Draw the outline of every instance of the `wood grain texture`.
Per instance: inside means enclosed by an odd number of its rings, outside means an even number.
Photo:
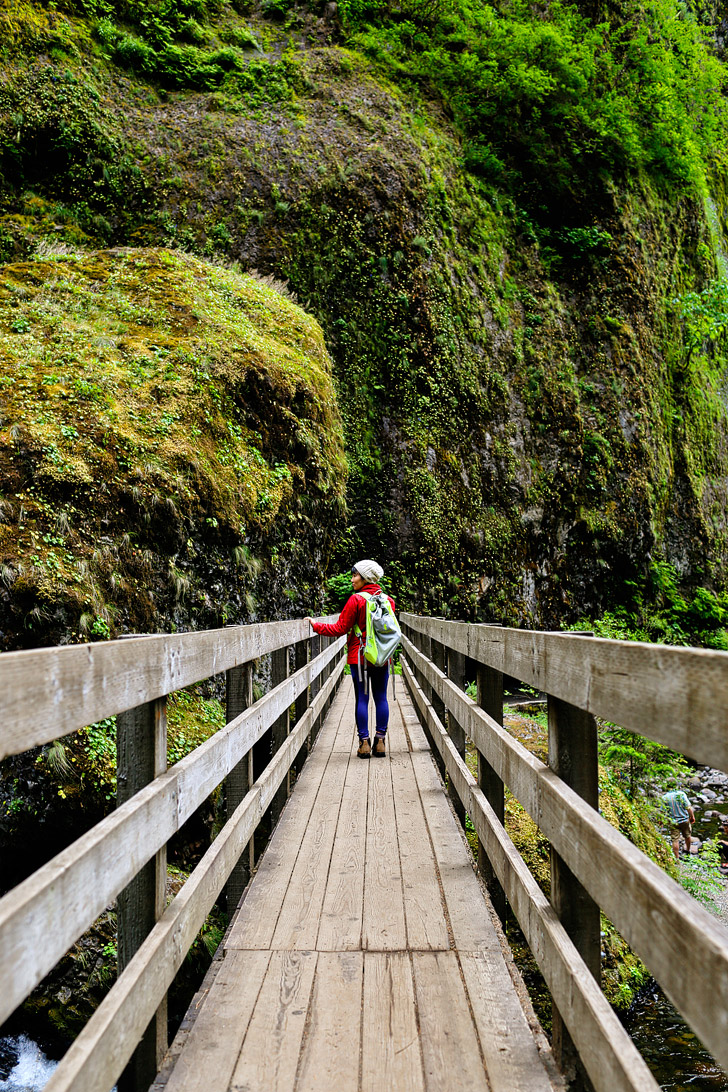
[[[412,956],[425,1075],[426,1092],[452,1092],[454,1077],[458,1086],[471,1092],[491,1092],[460,971],[456,952],[413,952]]]
[[[728,701],[728,653],[601,639],[570,634],[537,632],[454,622],[403,614],[400,619],[415,633],[423,634],[477,661],[634,732],[639,733],[706,764],[728,771],[728,742],[723,713]]]
[[[47,1087],[50,1092],[70,1092],[81,1087],[86,1092],[107,1092],[128,1060],[146,1025],[159,1004],[242,851],[285,777],[297,750],[305,741],[311,722],[335,684],[344,664],[339,664],[311,707],[219,834],[181,890],[60,1063]]]
[[[387,950],[406,949],[407,943],[401,872],[392,789],[390,761],[371,758],[368,787],[366,849],[362,933],[363,948],[370,950]]]
[[[479,1041],[455,951],[441,953],[456,960],[451,966],[423,965],[416,997],[410,953],[406,950],[282,951],[273,946],[269,972],[262,990],[254,981],[255,1003],[230,1084],[230,1091],[294,1087],[297,1092],[373,1092],[374,1088],[393,1088],[400,1092],[421,1092],[426,1088],[453,1087],[453,1073],[457,1074],[457,1088],[488,1088]],[[291,881],[304,851],[305,838],[289,831],[297,848],[284,860],[275,856],[273,868],[267,872],[267,857],[289,816],[295,813],[297,795],[312,793],[305,780],[320,754],[315,795],[298,814],[298,821],[315,829],[326,811],[333,811],[338,792],[340,802],[324,904],[332,906],[331,921],[319,928],[319,943],[327,929],[330,943],[335,943],[336,907],[346,905],[331,893],[340,890],[333,880],[338,842],[342,849],[349,833],[361,845],[363,820],[356,821],[356,803],[362,816],[386,818],[386,799],[390,810],[390,844],[399,854],[410,837],[413,855],[418,822],[422,869],[431,873],[421,907],[432,911],[430,893],[437,887],[437,919],[447,923],[439,890],[440,854],[447,853],[448,839],[439,832],[446,830],[457,838],[451,855],[466,868],[460,877],[454,869],[443,884],[462,919],[472,923],[461,935],[483,940],[477,951],[487,967],[487,985],[480,983],[481,968],[475,967],[473,991],[479,1005],[486,990],[507,992],[508,1024],[520,1009],[482,893],[422,734],[407,699],[392,709],[389,759],[366,762],[336,749],[351,683],[343,687],[244,900],[237,918],[244,916],[246,904],[257,907],[259,918],[271,918],[278,925],[261,939],[265,945],[298,943],[283,927],[279,911],[285,900],[276,893],[272,904],[264,897],[280,875],[285,877],[280,890],[295,893]],[[428,810],[418,802],[430,784],[421,770],[421,782],[409,764],[426,761],[436,782]],[[382,924],[389,921],[386,902],[379,897],[376,942],[381,947]],[[426,1081],[418,1022],[418,1006],[423,1035],[434,1035],[427,1047],[429,1067]],[[400,944],[405,943],[401,889],[398,901]],[[427,923],[423,941],[416,928],[409,943],[431,943]],[[370,825],[367,855],[380,846]],[[354,866],[345,855],[341,859],[355,884]],[[223,1050],[227,1072],[233,1047],[228,1044]],[[284,970],[284,961],[297,956],[303,961]],[[434,857],[429,841],[434,824],[436,848]],[[250,989],[242,974],[239,983],[241,994]],[[343,925],[341,944],[350,943]],[[307,970],[303,963],[315,960],[315,969]],[[372,812],[365,811],[368,788]],[[480,1024],[488,1035],[487,1015]],[[529,1034],[523,1013],[520,1026]],[[532,1087],[541,1092],[538,1078]]]
[[[320,951],[358,950],[361,946],[365,857],[366,845],[366,803],[370,762],[361,761],[353,753],[349,758],[324,900],[321,912],[317,946]]]
[[[318,957],[305,1044],[302,1052],[295,1092],[320,1092],[323,1088],[341,1092],[359,1092],[359,1041],[362,1012],[363,953],[353,952],[320,952]]]
[[[5,987],[0,1000],[0,1022],[10,1014],[137,872],[165,843],[250,748],[253,741],[266,727],[266,717],[273,718],[288,695],[272,692],[187,757],[143,789],[77,841],[0,900],[0,969]],[[329,688],[334,688],[344,666],[341,662],[301,723],[304,732],[319,712]],[[281,762],[285,762],[302,737],[299,726],[281,751]],[[293,683],[295,675],[280,690]]]
[[[424,1092],[424,1075],[420,1039],[417,1022],[410,954],[406,952],[367,952],[364,957],[364,987],[362,1057],[362,1092],[379,1092],[383,1089],[391,1089],[397,1092]]]
[[[264,623],[195,633],[152,636],[115,641],[0,654],[0,758],[38,746],[90,724],[145,703],[309,636],[309,626],[302,621]],[[27,701],[28,693],[33,692],[33,703]]]
[[[165,1087],[165,1092],[227,1092],[260,988],[268,968],[270,953],[266,951],[226,952],[209,993],[203,1002],[182,1052]],[[241,982],[245,982],[245,990],[240,990]]]
[[[336,725],[329,721],[317,739],[316,744],[297,783],[295,792],[284,811],[258,867],[256,878],[239,909],[226,939],[226,948],[269,948],[309,819],[319,791],[331,753],[331,749],[336,732]],[[318,703],[320,694],[313,700]]]
[[[310,814],[304,835],[284,898],[271,944],[274,949],[315,949],[319,926],[320,913],[325,894],[333,844],[339,817],[342,793],[348,765],[348,756],[332,751],[327,766],[326,776]]]
[[[419,658],[420,668],[447,704],[452,704],[478,748],[536,822],[562,858],[655,976],[669,997],[724,1068],[728,1068],[728,930],[555,775],[439,673],[405,637],[407,657]],[[710,996],[703,988],[704,981],[711,981]]]
[[[317,952],[273,952],[255,1007],[230,1084],[230,1092],[294,1092],[296,1075],[317,960]]]
[[[551,1084],[510,979],[509,973],[502,960],[480,953],[460,953],[460,962],[491,1088],[505,1092],[551,1092]]]
[[[424,837],[426,825],[410,754],[402,751],[393,753],[390,759],[394,794],[397,838],[399,849],[408,945],[412,949],[450,949],[450,940],[435,863],[429,840]]]
[[[546,899],[477,784],[434,715],[433,711],[405,661],[403,673],[416,706],[429,721],[434,738],[439,741],[449,774],[459,785],[459,789],[468,799],[468,811],[562,1015],[570,1030],[597,1092],[646,1092],[657,1087],[648,1070]]]

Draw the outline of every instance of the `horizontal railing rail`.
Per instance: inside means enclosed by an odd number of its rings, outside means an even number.
[[[228,677],[228,724],[168,770],[165,763],[132,796],[122,796],[116,810],[0,899],[0,970],[4,986],[0,1000],[0,1024],[21,1003],[112,901],[133,889],[151,866],[162,892],[147,935],[126,946],[130,956],[122,962],[121,915],[119,924],[120,978],[58,1066],[46,1088],[107,1092],[123,1071],[156,1014],[156,1041],[137,1081],[126,1082],[141,1088],[151,1083],[166,1046],[166,993],[188,950],[267,811],[279,812],[286,794],[288,773],[317,728],[343,676],[345,639],[311,638],[308,622],[287,622],[168,637],[141,637],[99,645],[0,655],[1,714],[6,718],[19,704],[8,688],[33,681],[44,688],[38,726],[25,709],[22,725],[3,735],[6,754],[56,739],[89,723],[88,717],[127,716],[140,708],[155,715],[141,717],[142,733],[127,740],[145,750],[166,742],[163,698],[175,690],[226,670]],[[166,843],[221,783],[230,781],[244,769],[242,800],[229,810],[229,819],[174,900],[165,908]],[[273,652],[273,689],[252,702],[252,661]],[[231,684],[237,670],[247,671],[247,707],[231,717]],[[253,753],[265,737],[271,739],[265,769],[253,780]],[[288,675],[289,647],[294,645],[298,669]],[[308,661],[308,644],[324,649]],[[296,721],[290,734],[288,716],[295,705]]]
[[[5,653],[0,656],[0,758],[25,751],[112,716],[151,701],[310,637],[309,624],[299,620],[264,623],[209,631],[143,636],[106,642]]]
[[[422,634],[471,659],[602,718],[650,738],[701,763],[724,769],[728,769],[728,733],[725,726],[725,710],[728,703],[728,655],[723,652],[611,640],[570,634],[509,629],[403,614],[401,620],[415,632]]]
[[[550,710],[550,729],[556,733],[556,712],[577,712],[574,763],[591,728],[578,720],[581,701],[606,719],[628,728],[645,727],[638,700],[657,709],[663,683],[660,667],[673,672],[665,690],[672,715],[688,717],[689,697],[679,695],[676,677],[693,693],[710,692],[719,703],[728,686],[728,655],[605,641],[572,635],[531,633],[403,615],[404,675],[435,750],[477,832],[487,860],[510,903],[551,990],[557,1010],[596,1089],[640,1089],[657,1087],[642,1063],[636,1060],[594,977],[595,968],[581,956],[595,945],[598,976],[598,906],[607,914],[717,1060],[728,1070],[728,930],[600,815],[596,807],[502,728],[502,672],[546,692]],[[506,785],[552,844],[552,897],[563,867],[573,876],[573,903],[594,904],[596,937],[584,944],[578,934],[578,911],[548,904],[504,830],[502,814],[502,785]],[[454,652],[486,667],[476,703],[447,674],[448,654]],[[479,755],[479,783],[468,770],[457,738],[461,732],[470,737]],[[675,747],[680,734],[663,731],[666,719],[663,713],[656,717],[658,728],[643,733]],[[489,672],[500,689],[500,716],[481,691],[487,691]],[[560,917],[580,943],[582,954],[566,944]],[[638,688],[629,675],[631,648],[635,647],[634,669],[645,673]],[[712,730],[709,726],[697,748],[707,762]],[[493,808],[493,784],[500,787],[501,808]],[[596,782],[596,726],[594,722],[593,765]],[[613,696],[618,712],[608,707]]]
[[[415,679],[409,664],[403,660],[403,674],[420,716],[444,761],[448,773],[486,850],[530,947],[535,954],[549,989],[572,1034],[576,1046],[597,1089],[612,1092],[657,1092],[658,1086],[545,896],[529,871],[520,854],[502,826]]]

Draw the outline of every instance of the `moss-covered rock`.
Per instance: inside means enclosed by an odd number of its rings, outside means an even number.
[[[318,326],[273,286],[188,256],[165,250],[62,251],[0,268],[0,347],[3,414],[0,430],[0,481],[3,521],[0,527],[4,647],[100,636],[126,630],[152,631],[190,625],[201,628],[256,618],[262,601],[272,617],[281,610],[280,593],[312,599],[344,509],[345,465],[329,360]]]
[[[721,392],[724,353],[714,342],[689,356],[678,299],[689,289],[700,289],[719,272],[724,216],[720,162],[711,165],[715,205],[697,183],[615,166],[557,208],[548,187],[521,195],[483,169],[485,151],[451,117],[451,100],[408,66],[401,50],[408,33],[419,51],[429,32],[410,23],[348,37],[314,5],[281,3],[161,5],[142,18],[136,5],[68,0],[51,16],[29,0],[17,0],[6,18],[4,94],[8,107],[0,139],[6,164],[0,243],[7,255],[33,253],[39,240],[179,246],[284,277],[319,320],[333,358],[350,462],[350,524],[338,558],[360,551],[383,556],[400,602],[461,616],[554,627],[625,601],[628,584],[645,586],[653,559],[666,559],[687,589],[722,587],[726,546],[726,428]],[[559,159],[560,131],[538,140]],[[556,12],[549,54],[564,46]],[[589,176],[591,159],[585,152],[577,177]],[[691,36],[690,64],[704,48]],[[697,177],[699,145],[689,145]],[[564,161],[580,154],[577,136]]]

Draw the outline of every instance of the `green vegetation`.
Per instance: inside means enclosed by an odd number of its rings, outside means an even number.
[[[253,583],[262,565],[253,548],[272,557],[277,542],[286,541],[291,561],[295,556],[294,536],[312,520],[328,526],[342,513],[345,468],[326,352],[315,324],[287,299],[258,280],[167,251],[61,252],[4,268],[0,277],[0,353],[4,404],[0,441],[5,470],[0,546],[4,587],[28,635],[47,630],[54,612],[64,609],[61,633],[73,632],[77,641],[105,637],[121,622],[144,631],[166,600],[171,613],[183,606],[212,609],[223,624],[232,611],[254,610]],[[215,607],[200,572],[216,560],[227,569],[224,597]]]
[[[725,70],[711,52],[706,31],[692,13],[672,0],[653,0],[645,5],[628,3],[595,18],[571,3],[551,3],[541,18],[525,0],[491,4],[462,0],[426,20],[404,6],[401,15],[377,0],[346,0],[342,8],[357,45],[401,79],[430,79],[448,102],[466,139],[463,156],[468,169],[489,182],[505,186],[551,221],[554,200],[568,196],[573,209],[583,207],[586,198],[606,198],[609,179],[644,172],[667,187],[705,186],[707,166],[726,155],[722,94]]]

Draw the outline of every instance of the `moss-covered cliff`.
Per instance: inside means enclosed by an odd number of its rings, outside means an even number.
[[[3,68],[0,96],[1,244],[6,261],[27,260],[51,240],[79,248],[171,246],[283,277],[320,322],[332,356],[350,466],[348,532],[339,539],[339,559],[361,552],[383,557],[401,602],[470,617],[550,626],[596,614],[646,588],[656,560],[666,562],[689,594],[699,585],[722,589],[725,552],[726,463],[722,333],[711,317],[702,326],[681,299],[720,280],[723,228],[722,64],[689,9],[668,0],[600,6],[435,3],[311,5],[190,0],[62,0],[53,8],[16,0],[0,13]],[[307,467],[305,444],[285,465]]]
[[[5,647],[56,640],[185,626],[212,627],[280,611],[289,597],[314,598],[344,506],[345,465],[329,360],[318,325],[270,285],[176,252],[138,248],[100,251],[47,246],[32,259],[0,269],[0,350],[3,417],[0,423],[0,472],[3,492],[0,546],[2,564],[3,640]]]

